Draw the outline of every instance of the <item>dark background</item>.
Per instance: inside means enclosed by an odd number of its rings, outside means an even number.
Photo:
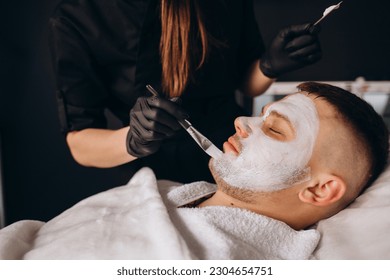
[[[37,219],[45,221],[53,217],[83,198],[106,189],[123,184],[129,179],[123,171],[125,166],[109,169],[83,168],[74,162],[65,143],[65,138],[60,132],[52,77],[50,69],[50,59],[46,43],[46,30],[48,17],[58,1],[14,0],[0,3],[0,127],[2,140],[4,189],[7,224],[23,219]],[[368,80],[390,80],[390,5],[389,1],[369,0],[348,0],[343,2],[342,7],[329,16],[323,23],[320,35],[324,55],[322,60],[317,64],[281,77],[279,81],[310,80],[328,81],[335,80],[353,80],[362,75]],[[293,24],[316,21],[327,7],[338,2],[327,0],[310,0],[292,1],[256,0],[255,5],[260,29],[267,46],[280,28]]]
[[[323,81],[342,80],[355,80],[359,75],[368,80],[390,80],[390,1],[378,0],[344,0],[339,9],[330,14],[321,24],[320,39],[323,51],[323,58],[319,63],[301,70],[296,71],[284,76],[280,80],[290,81],[315,80]],[[321,16],[324,10],[331,5],[338,4],[339,0],[303,0],[299,1],[289,0],[279,0],[273,1],[255,0],[257,17],[261,32],[265,41],[270,42],[279,29],[294,23],[316,22]]]

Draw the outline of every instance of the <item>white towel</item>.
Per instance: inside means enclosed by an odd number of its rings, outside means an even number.
[[[38,221],[27,220],[23,220],[14,223],[0,230],[0,260],[12,260],[21,259],[26,252],[30,250],[33,246],[34,241],[36,237],[36,234],[40,228],[44,225],[44,222]]]
[[[202,208],[177,208],[177,206],[213,193],[217,186],[203,182],[176,187],[171,184],[158,190],[156,179],[151,169],[142,168],[126,186],[115,188],[87,198],[45,224],[38,222],[21,222],[0,230],[0,257],[6,258],[45,259],[304,259],[309,258],[319,239],[319,234],[316,230],[296,231],[281,222],[239,208],[213,206]],[[5,252],[13,247],[12,255]]]
[[[167,200],[170,216],[174,224],[186,241],[191,251],[200,259],[309,259],[321,238],[319,232],[313,229],[309,230],[296,231],[283,222],[246,210],[233,207],[211,206],[200,208],[178,208],[176,207],[193,201],[205,195],[215,192],[217,186],[204,182],[197,182],[167,191]]]
[[[192,257],[185,243],[171,222],[166,209],[157,190],[157,182],[153,172],[147,168],[143,168],[136,174],[126,186],[115,188],[87,198],[61,214],[41,227],[36,236],[32,250],[25,255],[24,259],[191,259]]]

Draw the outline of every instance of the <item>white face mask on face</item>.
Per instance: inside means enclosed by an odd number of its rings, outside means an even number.
[[[310,179],[310,169],[307,164],[311,157],[318,132],[319,126],[319,120],[314,102],[308,97],[302,94],[294,94],[269,106],[263,117],[240,117],[239,120],[249,134],[249,137],[241,139],[242,149],[238,156],[228,153],[223,154],[219,159],[213,159],[212,163],[217,176],[221,177],[226,183],[235,188],[248,189],[267,192],[274,191],[286,188],[293,184]],[[266,135],[261,128],[266,119],[273,110],[289,119],[295,131],[295,137],[292,141],[284,142],[274,139]]]

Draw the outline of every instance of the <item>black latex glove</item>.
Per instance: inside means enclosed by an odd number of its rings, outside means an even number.
[[[314,26],[311,24],[304,24],[300,25],[294,25],[281,30],[271,44],[269,49],[260,59],[260,68],[263,74],[271,78],[276,78],[283,74],[317,62],[322,57],[321,49],[317,34],[318,34],[320,30],[318,26]]]
[[[139,97],[136,102],[130,113],[130,126],[126,142],[127,152],[132,155],[139,158],[155,153],[161,145],[162,141],[174,135],[181,127],[177,120],[189,117],[178,104],[160,97]]]

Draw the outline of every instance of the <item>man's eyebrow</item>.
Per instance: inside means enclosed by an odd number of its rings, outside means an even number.
[[[294,128],[289,118],[286,116],[277,112],[278,111],[272,111],[271,110],[270,115],[273,115],[275,117],[280,118],[286,121],[290,128],[294,131]]]

